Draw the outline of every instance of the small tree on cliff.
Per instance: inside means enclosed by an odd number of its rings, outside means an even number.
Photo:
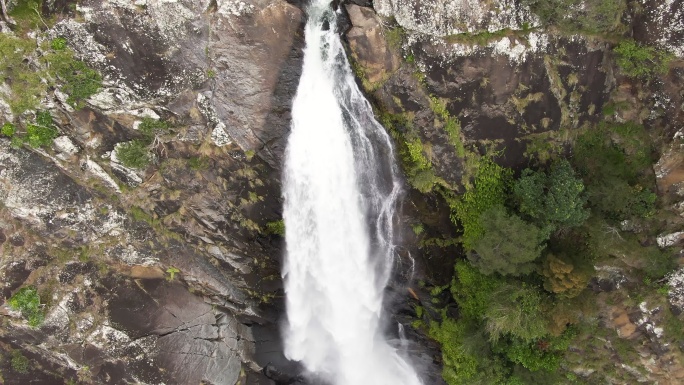
[[[529,169],[524,170],[520,179],[516,180],[513,190],[514,199],[518,206],[520,213],[529,218],[540,226],[549,234],[559,228],[565,228],[579,226],[588,218],[589,212],[584,206],[586,202],[583,182],[577,177],[568,161],[564,159],[554,163],[548,174],[543,171],[533,171]]]
[[[512,275],[517,276],[527,274],[534,270],[534,262],[540,255],[543,249],[542,242],[546,239],[543,231],[534,225],[526,222],[516,215],[509,215],[504,207],[500,205],[483,212],[479,220],[483,230],[483,236],[476,241],[473,248],[475,252],[470,255],[471,262],[484,274],[498,273],[504,275]]]
[[[544,285],[545,289],[562,297],[571,298],[575,297],[581,293],[586,287],[593,274],[593,266],[580,260],[573,260],[565,255],[557,256],[550,254],[544,258],[542,273],[545,278]]]

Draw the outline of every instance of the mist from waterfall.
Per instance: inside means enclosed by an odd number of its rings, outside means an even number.
[[[380,321],[383,308],[383,290],[390,276],[393,262],[393,220],[396,202],[401,190],[390,138],[374,118],[371,107],[357,87],[339,37],[335,31],[336,15],[326,0],[314,0],[309,8],[303,70],[292,111],[292,127],[286,151],[284,173],[284,218],[286,230],[287,255],[283,271],[286,292],[287,322],[285,329],[285,354],[289,359],[300,361],[311,374],[334,385],[420,385],[421,381],[413,368],[385,338]]]

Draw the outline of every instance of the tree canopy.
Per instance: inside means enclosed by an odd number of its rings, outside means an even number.
[[[480,221],[484,235],[476,241],[473,248],[475,253],[470,255],[471,262],[484,274],[498,273],[504,275],[512,275],[516,276],[531,273],[534,269],[534,262],[540,255],[543,249],[541,244],[545,238],[544,232],[535,225],[526,222],[516,215],[509,215],[504,206],[498,205],[484,212],[481,216]]]
[[[568,161],[563,159],[554,163],[548,173],[541,171],[533,171],[527,168],[515,183],[513,189],[513,195],[520,212],[549,233],[559,228],[575,227],[580,225],[589,217],[589,210],[584,207],[586,201],[583,182],[576,175]]]

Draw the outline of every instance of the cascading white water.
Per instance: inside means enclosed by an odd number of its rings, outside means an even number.
[[[421,385],[417,373],[384,338],[380,323],[384,289],[391,273],[393,253],[393,216],[400,189],[390,139],[374,118],[369,104],[356,86],[339,37],[335,32],[336,17],[327,0],[314,0],[309,8],[303,70],[292,111],[293,121],[286,152],[284,186],[287,255],[284,270],[288,324],[285,331],[285,353],[288,358],[302,362],[309,372],[335,385]]]

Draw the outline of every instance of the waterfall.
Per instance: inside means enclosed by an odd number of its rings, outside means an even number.
[[[336,16],[326,0],[314,0],[308,9],[303,70],[292,111],[292,127],[286,151],[284,173],[284,218],[286,230],[287,255],[283,270],[286,291],[287,325],[284,330],[285,354],[289,359],[300,361],[311,374],[333,385],[421,385],[418,376],[396,348],[387,343],[380,323],[383,304],[383,290],[390,277],[393,261],[393,219],[396,202],[401,190],[390,138],[374,118],[371,107],[357,87],[339,37],[335,31]]]

